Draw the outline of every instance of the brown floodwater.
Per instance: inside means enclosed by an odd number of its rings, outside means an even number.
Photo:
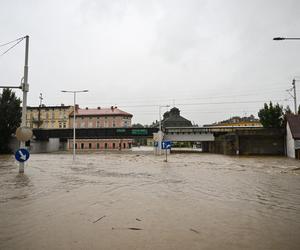
[[[24,175],[18,175],[18,165],[13,156],[0,156],[0,249],[76,249],[233,249],[299,249],[300,243],[300,169],[300,162],[282,157],[243,157],[208,154],[176,154],[168,156],[168,162],[164,162],[164,157],[155,156],[149,152],[78,154],[76,163],[72,163],[72,154],[32,154],[26,166]]]

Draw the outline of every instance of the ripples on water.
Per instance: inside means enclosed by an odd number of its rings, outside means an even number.
[[[22,176],[17,173],[18,165],[12,156],[0,156],[0,249],[17,249],[24,244],[26,249],[96,249],[103,248],[111,249],[120,247],[124,249],[139,248],[148,244],[147,249],[197,249],[201,248],[214,249],[224,246],[233,249],[293,249],[300,244],[300,171],[294,170],[300,167],[299,161],[278,157],[235,157],[207,154],[186,154],[170,155],[167,163],[163,162],[164,157],[158,157],[148,153],[115,153],[81,154],[77,156],[77,161],[73,164],[71,154],[40,154],[32,155]],[[116,231],[120,239],[110,241],[99,241],[89,223],[95,220],[95,211],[108,214],[97,223],[101,232],[108,240],[111,236],[111,228],[129,228],[133,223],[142,225],[147,233],[138,238],[133,239],[137,242],[128,241],[126,230]],[[63,232],[64,226],[75,234]],[[26,235],[17,236],[22,230],[26,230]],[[65,236],[56,241],[55,239],[60,233]],[[57,228],[56,224],[63,222],[62,226]],[[134,218],[138,215],[145,220]],[[94,246],[89,240],[97,242]],[[22,219],[20,225],[17,218]],[[82,223],[77,224],[78,218]],[[77,234],[81,236],[75,240]]]

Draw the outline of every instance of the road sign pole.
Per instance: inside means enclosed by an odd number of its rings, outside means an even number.
[[[26,120],[27,102],[27,92],[29,91],[28,76],[28,60],[29,42],[29,37],[28,35],[24,38],[26,39],[25,48],[25,59],[24,72],[24,76],[22,84],[23,97],[22,104],[22,114],[21,127],[26,127]],[[19,165],[19,173],[24,173],[24,162],[20,162]],[[20,148],[25,148],[25,141],[21,141],[20,144]]]
[[[167,163],[167,149],[168,151],[167,147],[165,150],[166,160],[165,160]]]

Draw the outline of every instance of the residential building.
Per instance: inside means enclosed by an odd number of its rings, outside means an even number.
[[[46,106],[44,105],[32,107],[28,106],[27,108],[27,112],[26,123],[28,127],[33,128],[53,129],[54,128],[69,128],[69,116],[70,114],[73,110],[73,106],[66,106],[62,104],[59,106]]]
[[[262,127],[262,125],[259,120],[260,119],[256,119],[253,115],[248,116],[250,117],[242,117],[236,116],[226,120],[207,125],[204,125],[204,127]]]
[[[131,127],[131,120],[134,115],[121,110],[116,107],[111,106],[110,108],[103,108],[89,109],[91,108],[80,109],[77,105],[76,110],[76,119],[75,117],[76,128],[114,128],[122,128]],[[83,151],[84,150],[103,150],[110,149],[117,150],[130,149],[132,145],[132,139],[76,139],[75,149]],[[73,112],[71,112],[69,116],[69,126],[73,128]],[[73,141],[71,138],[68,142],[68,148],[71,150],[73,147]]]
[[[293,158],[300,159],[300,115],[289,115],[287,116],[286,133],[286,140],[287,156],[291,158]]]

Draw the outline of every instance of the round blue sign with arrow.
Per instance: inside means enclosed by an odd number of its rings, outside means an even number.
[[[15,154],[15,156],[16,160],[20,162],[24,162],[28,160],[30,155],[29,151],[28,150],[24,148],[21,148],[17,150]]]

